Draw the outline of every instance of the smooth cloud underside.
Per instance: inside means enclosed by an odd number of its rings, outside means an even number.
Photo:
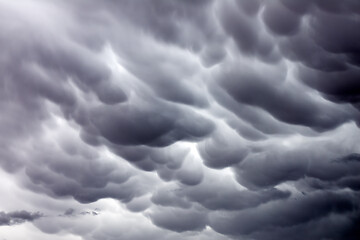
[[[91,1],[0,0],[0,50],[0,74],[0,178],[5,186],[0,194],[6,196],[0,203],[0,235],[10,239],[74,239],[94,240],[106,239],[230,239],[273,240],[277,239],[354,240],[360,236],[360,30],[360,2],[356,0],[273,0],[148,0]]]

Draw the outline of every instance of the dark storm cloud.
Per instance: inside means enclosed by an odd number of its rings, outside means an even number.
[[[340,161],[337,159],[347,159],[352,156],[356,159],[357,153],[353,153],[358,150],[358,144],[354,144],[358,139],[357,134],[348,133],[338,134],[339,129],[328,134],[330,139],[334,136],[338,136],[337,140],[322,141],[321,137],[318,139],[314,138],[301,141],[294,139],[287,143],[283,144],[279,143],[272,147],[264,153],[260,152],[251,154],[240,164],[236,168],[237,178],[241,183],[250,188],[273,186],[286,181],[302,179],[308,177],[328,181],[335,181],[345,177],[356,176],[360,170],[358,161]],[[268,171],[271,167],[272,171]]]
[[[198,145],[198,149],[200,154],[204,161],[205,165],[206,165],[212,168],[223,168],[231,166],[238,163],[244,159],[248,155],[249,151],[246,141],[239,136],[236,131],[234,131],[231,129],[218,128],[212,135],[212,136],[202,142]]]
[[[133,177],[133,172],[124,165],[118,165],[112,158],[100,158],[91,148],[92,152],[84,146],[69,145],[59,149],[48,145],[48,151],[32,152],[32,161],[41,165],[46,166],[46,168],[39,168],[37,164],[26,166],[26,175],[23,179],[25,185],[37,191],[44,192],[54,197],[71,196],[77,200],[84,203],[93,202],[99,199],[108,197],[115,198],[119,200],[128,201],[133,197],[142,194],[147,187],[137,179]],[[65,144],[71,144],[66,142],[70,140],[64,140]],[[80,152],[70,152],[74,149]]]
[[[349,69],[345,71],[332,73],[328,73],[314,70],[307,69],[300,72],[300,78],[307,84],[317,89],[324,94],[325,97],[333,101],[341,102],[346,103],[346,102],[353,103],[358,103],[360,98],[359,96],[360,92],[360,87],[359,83],[358,78],[360,72],[358,68],[354,67],[349,67]],[[341,81],[337,80],[341,78]]]
[[[267,4],[263,13],[263,20],[267,27],[274,33],[280,35],[295,35],[298,30],[300,26],[301,20],[299,16],[294,14],[279,1],[272,1]],[[286,19],[286,21],[283,20]]]
[[[358,98],[359,93],[356,79],[358,79],[359,75],[357,68],[359,64],[358,60],[359,54],[359,36],[358,31],[354,31],[359,25],[357,14],[360,7],[359,3],[355,1],[347,1],[340,4],[335,1],[323,2],[325,1],[314,1],[313,6],[308,13],[306,25],[300,33],[283,41],[282,49],[285,56],[296,61],[300,61],[306,66],[313,69],[299,69],[299,76],[305,83],[323,93],[325,97],[333,101],[356,103],[360,100]]]
[[[210,217],[210,225],[220,232],[233,235],[244,234],[248,235],[257,232],[265,231],[272,227],[275,235],[284,228],[305,224],[310,221],[315,222],[324,218],[331,217],[332,214],[341,216],[343,214],[350,219],[352,214],[358,214],[359,206],[353,201],[359,196],[352,196],[349,194],[334,194],[323,192],[325,193],[316,193],[309,195],[299,197],[299,199],[290,199],[283,202],[276,202],[269,205],[264,205],[260,207],[262,214],[260,215],[252,209],[230,214],[227,217],[217,213]],[[311,235],[311,239],[322,239],[328,237],[326,229],[323,229],[323,231],[314,233],[315,237]],[[337,239],[342,236],[336,236],[340,233],[335,233],[332,238]],[[266,237],[264,233],[263,239],[273,239],[273,236]]]
[[[225,39],[221,34],[218,28],[216,20],[210,13],[214,1],[210,0],[182,1],[162,1],[148,1],[144,2],[140,1],[112,1],[108,6],[107,10],[120,19],[124,18],[134,24],[142,30],[150,34],[166,44],[174,44],[182,48],[191,50],[199,54],[202,62],[205,66],[211,66],[221,61],[226,54],[222,45]],[[162,81],[162,84],[167,84],[167,88],[171,90],[176,86],[178,88],[171,93],[178,94],[182,90],[178,83],[168,84],[168,81]],[[136,67],[135,71],[146,71],[147,66],[142,66],[146,69],[140,69]],[[159,67],[158,63],[152,62],[151,67]],[[189,94],[189,92],[183,92],[183,94]],[[166,77],[175,77],[173,75]],[[107,5],[100,4],[104,7]],[[153,73],[155,71],[149,70]]]
[[[0,165],[20,188],[53,200],[86,204],[103,204],[104,211],[82,210],[74,205],[61,206],[62,211],[44,221],[39,213],[19,212],[0,213],[0,225],[12,225],[38,219],[35,226],[45,233],[69,233],[87,240],[104,239],[189,239],[311,239],[356,239],[356,226],[359,222],[360,155],[359,122],[360,117],[359,64],[359,3],[355,0],[336,1],[308,0],[299,2],[295,0],[226,0],[92,1],[78,0],[70,2],[22,0],[18,2],[0,0],[0,32],[0,73]]]
[[[249,13],[256,10],[251,9],[258,9],[256,2],[252,6],[246,1],[240,1],[237,6],[235,2],[229,1],[224,1],[219,14],[221,23],[225,31],[232,37],[241,53],[245,55],[252,55],[268,61],[274,62],[279,60],[279,56],[275,48],[271,38],[266,38],[267,34],[263,31],[259,31],[260,26],[261,22],[256,19],[256,15],[248,15],[242,12],[248,10],[245,8],[243,9],[241,4],[249,4]]]
[[[0,212],[0,226],[9,225],[15,225],[27,222],[31,222],[43,216],[44,215],[38,212],[36,213],[32,213],[27,211],[21,210],[23,211],[17,211],[11,212],[5,213],[7,212]]]
[[[116,107],[103,107],[96,109],[91,113],[90,120],[95,127],[100,131],[101,135],[111,142],[116,144],[127,145],[135,145],[166,146],[171,144],[180,140],[196,140],[196,138],[201,138],[209,134],[213,129],[212,123],[206,119],[189,110],[185,113],[184,111],[178,111],[167,104],[157,103],[148,104],[149,100],[146,102],[141,102],[127,105],[123,105]]]
[[[272,76],[271,73],[267,75],[260,74],[247,69],[242,71],[233,71],[235,72],[224,73],[220,76],[222,77],[221,84],[232,97],[237,101],[262,108],[276,118],[282,121],[292,124],[297,124],[311,127],[315,129],[331,129],[359,115],[355,110],[352,114],[351,109],[345,111],[336,106],[320,104],[315,101],[308,95],[299,92],[293,84],[285,82],[285,79],[277,79],[278,83],[272,82],[266,78],[275,78],[283,76]],[[279,70],[285,71],[280,68]]]
[[[239,189],[236,182],[230,181],[226,178],[222,179],[216,178],[213,176],[207,176],[202,183],[191,188],[174,190],[174,193],[178,199],[186,199],[190,202],[195,202],[210,210],[226,210],[230,211],[235,210],[239,210],[249,208],[254,208],[264,203],[281,199],[285,199],[290,196],[290,192],[270,188],[260,191],[252,191],[245,189]],[[164,194],[164,199],[171,194]],[[159,194],[157,201],[162,197]],[[217,191],[213,191],[214,188],[218,189]]]
[[[204,229],[206,225],[207,220],[206,213],[199,211],[195,209],[188,209],[166,208],[162,209],[160,208],[155,210],[155,212],[151,214],[151,218],[153,223],[158,226],[167,229],[178,232],[191,231],[200,231]]]

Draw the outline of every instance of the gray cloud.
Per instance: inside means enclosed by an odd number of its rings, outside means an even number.
[[[4,212],[0,212],[0,225],[12,225],[1,234],[12,240],[18,223],[33,222],[37,230],[24,228],[24,236],[61,237],[64,233],[70,239],[77,236],[87,240],[108,239],[270,239],[355,239],[359,233],[356,227],[359,223],[360,155],[359,135],[360,104],[359,77],[359,4],[357,0],[331,1],[262,0],[130,1],[92,1],[78,0],[70,2],[22,0],[18,2],[0,0],[0,13],[3,19],[0,24],[0,112],[0,179],[12,186],[4,202]],[[45,220],[40,213],[15,211],[23,203],[48,215]]]
[[[27,211],[21,210],[23,211],[17,211],[11,212],[5,213],[7,212],[0,212],[0,226],[7,225],[15,225],[27,222],[31,222],[43,216],[44,215],[38,212],[34,213],[32,213]]]
[[[290,200],[283,202],[277,202],[272,205],[265,205],[261,207],[263,215],[258,215],[256,210],[247,210],[224,217],[216,213],[211,217],[210,224],[212,226],[220,232],[233,235],[244,234],[251,234],[255,232],[267,231],[268,228],[274,227],[274,231],[275,237],[278,231],[277,228],[285,228],[305,224],[310,221],[315,222],[319,219],[331,217],[331,214],[350,214],[359,207],[354,206],[351,195],[341,195],[325,193],[316,193],[301,197],[300,200]],[[342,237],[337,235],[340,233],[331,233],[335,235],[327,236],[327,231],[317,232],[310,238],[319,239],[330,237],[337,239]],[[266,239],[272,239],[273,235],[268,237],[262,236]],[[316,211],[312,211],[311,209],[316,209]]]

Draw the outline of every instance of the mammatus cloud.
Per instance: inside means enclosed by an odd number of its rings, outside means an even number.
[[[359,22],[360,2],[356,0],[273,0],[148,0],[91,1],[0,0],[0,74],[0,178],[4,186],[0,191],[0,236],[9,239],[82,239],[86,240],[115,239],[246,239],[253,240],[302,239],[317,240],[354,240],[359,238],[360,210],[360,81],[360,45]],[[32,209],[33,213],[18,209]]]

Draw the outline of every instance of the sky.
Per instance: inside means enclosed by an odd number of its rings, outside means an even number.
[[[0,0],[0,240],[141,240],[145,239],[168,240],[357,240],[360,234],[360,30],[360,0],[68,0]]]

